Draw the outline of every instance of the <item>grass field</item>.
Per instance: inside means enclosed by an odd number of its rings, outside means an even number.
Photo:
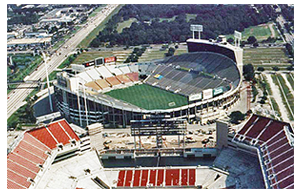
[[[186,20],[188,23],[191,19],[195,19],[197,16],[197,14],[186,14]]]
[[[257,26],[252,26],[244,29],[244,30],[242,33],[242,41],[247,41],[248,37],[250,36],[254,36],[259,42],[263,40],[265,40],[269,37],[272,36],[272,33],[268,25],[272,23],[267,23],[265,24],[261,24]],[[272,27],[275,34],[275,38],[276,38],[280,35],[279,34],[274,26]],[[231,37],[234,38],[233,34],[229,34],[231,35],[226,35],[226,37],[227,39]]]
[[[283,67],[287,67],[291,65],[289,62],[289,58],[286,54],[285,48],[246,48],[244,49],[243,64],[247,64],[251,63],[252,64],[256,67],[260,66],[268,68],[270,68],[274,66],[278,66],[279,68]]]
[[[126,28],[130,27],[132,23],[137,21],[137,19],[135,18],[131,18],[128,20],[124,21],[120,23],[118,23],[117,30],[118,33],[121,33],[124,28]]]
[[[104,19],[103,22],[102,22],[89,34],[85,37],[77,47],[80,48],[87,48],[90,43],[99,33],[99,32],[105,28],[105,25],[111,17],[117,13],[121,9],[123,5],[119,5],[115,10],[111,12],[111,14]]]
[[[148,110],[159,109],[166,109],[179,107],[185,105],[187,105],[187,98],[181,95],[175,94],[161,89],[144,84],[140,84],[142,85],[137,85],[122,89],[113,90],[109,92],[105,93],[106,94],[115,98],[118,99],[125,101],[137,106]]]
[[[165,57],[165,55],[164,54],[168,52],[168,49],[162,51],[161,49],[160,51],[161,46],[155,45],[157,46],[151,49],[147,49],[139,59],[138,61],[141,62],[145,62],[150,61],[156,59],[161,59]],[[188,52],[187,49],[188,48],[178,48],[177,50],[176,48],[174,55],[178,55],[183,54]],[[170,47],[174,47],[173,45]]]

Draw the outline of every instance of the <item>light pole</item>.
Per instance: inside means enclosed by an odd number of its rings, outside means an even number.
[[[88,119],[87,106],[86,99],[85,86],[81,83],[78,84],[81,85],[84,92],[83,91],[84,95],[84,101],[85,107],[86,121],[86,125],[88,125]]]
[[[53,112],[53,109],[51,97],[49,85],[49,81],[48,70],[47,62],[47,58],[44,52],[42,52],[43,57],[45,64],[46,77],[48,90],[49,103],[51,112]]]

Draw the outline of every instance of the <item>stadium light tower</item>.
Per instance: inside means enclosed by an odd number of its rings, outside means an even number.
[[[235,40],[234,39],[235,45],[236,47],[240,47],[240,43],[242,36],[241,32],[239,32],[235,30],[234,32],[234,36]]]
[[[203,25],[193,25],[193,23],[190,27],[191,32],[192,30],[193,39],[195,39],[195,31],[198,32],[198,39],[201,39],[201,32],[203,32]]]
[[[86,99],[85,86],[81,83],[78,84],[82,86],[82,88],[84,95],[84,103],[85,109],[86,121],[86,125],[90,125],[88,124],[88,120],[87,105]]]
[[[49,103],[51,112],[53,112],[53,108],[52,103],[50,91],[49,82],[48,70],[47,59],[49,58],[47,58],[45,53],[43,51],[42,53],[45,64],[46,77],[48,90]]]

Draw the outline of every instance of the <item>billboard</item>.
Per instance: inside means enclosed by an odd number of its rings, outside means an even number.
[[[95,61],[95,65],[99,65],[104,64],[104,58],[102,57],[98,58],[96,58]]]
[[[197,93],[199,94],[195,94],[189,95],[189,101],[193,101],[197,100],[202,99],[202,93]]]
[[[224,92],[224,88],[225,87],[222,86],[218,87],[214,89],[213,90],[213,96],[215,96],[223,93]]]
[[[195,25],[191,24],[190,29],[192,31],[198,31],[203,32],[203,25]]]
[[[213,97],[213,90],[211,89],[206,89],[208,90],[203,90],[203,99],[209,99]]]
[[[107,63],[115,62],[116,61],[116,57],[114,56],[112,57],[104,58],[104,62]]]
[[[95,65],[95,61],[93,60],[94,61],[89,61],[82,64],[86,67],[94,66]]]
[[[235,30],[234,33],[234,37],[238,39],[242,39],[242,35],[241,32],[239,32]]]
[[[71,69],[76,72],[81,72],[85,70],[85,67],[82,65],[75,64],[71,64]]]

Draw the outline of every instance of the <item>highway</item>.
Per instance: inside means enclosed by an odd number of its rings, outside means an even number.
[[[118,4],[114,4],[112,5],[108,5],[94,17],[88,18],[87,25],[82,28],[61,46],[56,52],[62,54],[54,54],[49,57],[47,61],[48,68],[47,69],[49,74],[55,70],[67,57],[70,52],[74,51],[79,43],[96,27],[115,9],[117,8]],[[24,105],[24,101],[27,96],[34,90],[32,89],[15,89],[7,95],[7,119],[20,107]],[[33,72],[28,76],[27,80],[36,80],[40,79],[43,80],[46,78],[45,63],[43,63]],[[31,86],[30,84],[22,84],[22,87]],[[37,84],[32,84],[33,86]]]

